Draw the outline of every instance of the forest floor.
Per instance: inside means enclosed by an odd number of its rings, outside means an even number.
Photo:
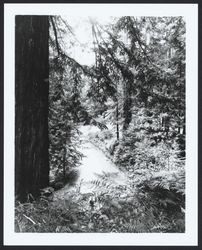
[[[112,162],[104,151],[102,146],[94,143],[89,137],[89,132],[97,129],[86,126],[80,129],[82,133],[81,138],[82,143],[80,150],[84,156],[79,167],[79,175],[75,183],[65,186],[61,189],[53,192],[50,197],[42,197],[38,200],[22,204],[20,203],[16,204],[16,217],[15,230],[18,232],[76,232],[126,232],[130,233],[161,232],[184,232],[184,213],[176,203],[165,195],[164,199],[159,199],[158,191],[146,192],[138,187],[136,184],[142,177],[138,174],[135,175],[137,180],[130,178],[131,173],[127,171],[122,171]]]
[[[88,135],[89,131],[89,126],[87,129],[84,127],[79,128],[82,132],[82,137],[81,139],[82,143],[81,147],[79,151],[83,154],[83,157],[78,172],[78,177],[73,185],[69,186],[68,184],[63,188],[55,192],[54,197],[55,201],[59,197],[64,197],[71,191],[77,189],[79,186],[79,191],[83,194],[88,193],[92,193],[96,192],[94,183],[99,182],[101,177],[106,176],[111,177],[115,185],[127,185],[128,180],[126,172],[120,171],[118,167],[97,147],[89,141]],[[90,129],[94,131],[97,129]]]

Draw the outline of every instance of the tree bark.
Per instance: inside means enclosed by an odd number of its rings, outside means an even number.
[[[35,196],[39,194],[39,189],[49,185],[49,180],[48,131],[48,99],[49,85],[48,81],[49,75],[49,47],[48,43],[49,33],[49,29],[48,16],[16,16],[15,23],[16,27],[15,28],[15,190],[16,198],[24,202],[29,194]]]
[[[116,129],[117,141],[119,141],[119,109],[118,102],[118,98],[117,96],[117,101],[116,114]]]
[[[124,95],[123,112],[123,116],[124,120],[123,125],[123,129],[124,131],[127,130],[128,127],[132,119],[132,111],[131,113],[132,101],[131,97],[132,95],[132,86],[129,80],[126,80],[125,85],[124,91]]]

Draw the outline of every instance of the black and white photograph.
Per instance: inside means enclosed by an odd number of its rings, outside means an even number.
[[[29,233],[36,235],[43,233],[63,234],[69,237],[88,233],[117,235],[122,234],[139,235],[183,235],[188,231],[186,220],[191,205],[187,205],[187,167],[193,168],[193,175],[196,170],[194,164],[187,166],[187,156],[190,152],[187,148],[187,108],[187,87],[191,85],[187,76],[187,47],[187,32],[189,32],[186,17],[180,14],[168,15],[157,14],[145,15],[141,13],[122,15],[112,12],[102,15],[97,12],[85,15],[80,7],[80,12],[73,15],[65,14],[65,11],[41,14],[41,12],[28,14],[18,13],[14,15],[14,39],[13,46],[14,50],[13,107],[14,134],[13,197],[14,204],[13,213],[14,234]]]

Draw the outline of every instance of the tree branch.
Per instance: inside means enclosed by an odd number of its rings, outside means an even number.
[[[57,47],[58,56],[60,56],[60,50],[61,52],[58,40],[57,32],[55,24],[53,18],[53,16],[50,16],[50,21],[52,25],[54,34],[55,35],[56,49]]]

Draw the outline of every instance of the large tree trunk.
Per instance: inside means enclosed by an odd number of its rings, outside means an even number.
[[[16,197],[24,202],[29,194],[36,195],[39,193],[39,189],[49,185],[49,171],[48,142],[48,96],[49,86],[48,82],[49,74],[49,48],[48,44],[49,30],[48,16],[16,16],[15,23],[16,27],[15,32],[15,191]]]

